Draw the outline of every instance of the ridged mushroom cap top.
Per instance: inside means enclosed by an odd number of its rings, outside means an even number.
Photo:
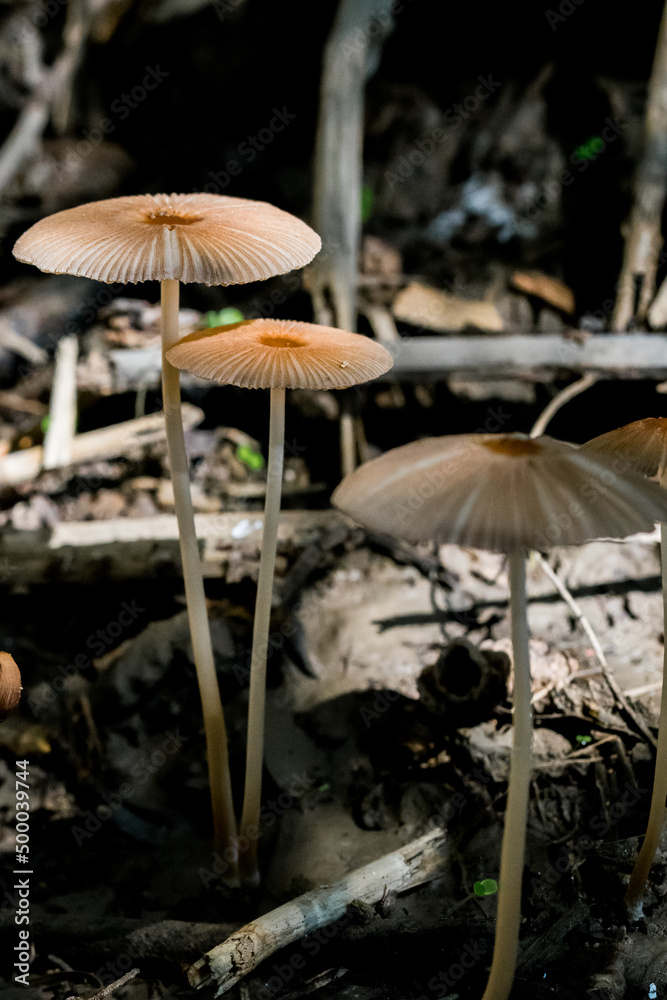
[[[284,388],[339,389],[368,381],[388,371],[394,362],[391,354],[381,345],[365,336],[333,328],[289,320],[257,319],[194,333],[184,338],[167,352],[167,359],[174,366],[206,379],[248,388]]]
[[[667,418],[657,417],[636,421],[594,438],[582,445],[582,451],[588,454],[598,454],[612,456],[616,461],[616,470],[622,472],[625,467],[649,476],[655,476],[659,471],[667,469]]]
[[[580,449],[545,436],[534,439],[519,434],[501,435],[467,434],[421,440],[393,450],[365,464],[343,480],[332,496],[332,502],[364,527],[413,542],[431,540],[502,552],[548,548],[555,545],[571,545],[601,537],[620,537],[649,529],[667,515],[667,492],[637,473],[616,474],[612,461],[604,456],[583,453]]]
[[[0,720],[5,719],[18,705],[22,688],[20,670],[10,653],[0,651]]]
[[[172,279],[220,286],[261,280],[307,265],[321,248],[320,237],[301,220],[267,203],[212,194],[160,194],[122,197],[84,204],[55,214],[39,221],[21,236],[14,247],[14,256],[47,272],[78,275],[108,283],[127,283]]]

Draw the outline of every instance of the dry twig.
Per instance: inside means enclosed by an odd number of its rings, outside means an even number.
[[[332,885],[308,892],[247,924],[195,963],[188,971],[189,984],[198,989],[208,984],[217,986],[216,997],[225,992],[278,950],[343,917],[349,904],[357,900],[370,904],[378,902],[385,893],[403,892],[429,881],[442,873],[444,848],[446,833],[441,829],[436,829],[402,848],[352,872]]]

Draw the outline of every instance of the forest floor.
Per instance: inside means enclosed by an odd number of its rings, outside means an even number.
[[[113,993],[122,1000],[194,996],[185,969],[240,925],[307,890],[331,883],[439,826],[445,831],[441,871],[424,885],[366,908],[350,902],[346,916],[272,956],[230,991],[231,997],[401,998],[479,997],[483,991],[493,943],[495,896],[475,896],[474,883],[497,877],[510,744],[508,581],[504,557],[448,545],[409,547],[367,534],[327,508],[321,468],[308,467],[313,447],[287,457],[285,529],[279,552],[268,691],[261,890],[250,896],[233,891],[218,874],[212,847],[202,724],[174,541],[163,527],[171,507],[163,440],[121,454],[27,479],[5,494],[0,546],[3,584],[0,648],[12,651],[24,674],[20,711],[0,725],[0,755],[2,996],[30,1000],[87,996],[135,968],[140,972]],[[661,997],[667,988],[667,850],[654,865],[643,920],[630,925],[622,910],[623,891],[648,814],[658,709],[663,641],[658,538],[640,535],[626,542],[598,542],[548,553],[548,563],[575,598],[601,644],[607,664],[603,669],[588,636],[533,556],[528,580],[535,738],[520,954],[513,997]],[[204,551],[212,633],[229,730],[233,780],[238,795],[242,780],[249,652],[264,474],[247,456],[261,452],[261,442],[238,429],[217,427],[218,397],[193,388],[189,396],[204,409],[204,428],[188,432],[200,516],[218,520]],[[29,760],[31,986],[10,985],[17,934],[14,818],[16,761]],[[296,400],[290,417],[302,440],[336,437],[336,422],[322,416],[329,402]],[[366,400],[367,423],[375,423],[386,389],[377,386]],[[122,536],[141,517],[147,527],[142,542]],[[63,534],[84,529],[104,532],[104,542]],[[336,479],[334,446],[327,477]]]

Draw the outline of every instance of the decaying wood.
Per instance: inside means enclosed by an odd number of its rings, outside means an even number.
[[[396,318],[416,326],[432,330],[444,332],[450,331],[459,332],[470,326],[491,332],[500,332],[503,328],[503,321],[496,307],[492,302],[470,300],[414,282],[400,292],[394,301],[392,309]]]
[[[644,154],[638,168],[635,185],[635,200],[631,216],[619,286],[617,301],[612,323],[614,330],[625,331],[633,317],[640,321],[644,320],[654,295],[658,258],[662,246],[661,221],[667,187],[667,4],[663,12],[649,86],[646,116],[646,130]]]
[[[216,997],[225,992],[278,950],[343,917],[353,900],[373,905],[389,893],[401,893],[429,881],[443,872],[446,831],[438,828],[402,848],[352,872],[332,885],[310,891],[247,924],[195,963],[188,971],[189,982],[195,989],[210,984],[217,986]]]
[[[20,584],[66,581],[84,582],[101,578],[118,580],[152,577],[180,577],[181,571],[176,516],[166,514],[145,518],[123,518],[95,521],[57,523],[52,530],[24,531],[7,528],[0,530],[0,582]],[[201,550],[204,577],[224,577],[227,573],[232,550],[241,546],[250,556],[259,552],[263,525],[263,514],[251,513],[196,514],[195,523]],[[279,529],[279,547],[284,548],[303,548],[337,525],[348,523],[338,511],[282,511]]]
[[[163,413],[157,413],[74,436],[71,443],[71,464],[120,457],[139,447],[165,440],[166,436]],[[0,459],[0,487],[15,486],[35,478],[44,466],[44,447],[36,446],[22,451],[14,452]],[[183,423],[186,430],[190,430],[202,420],[203,412],[190,404],[182,404]]]

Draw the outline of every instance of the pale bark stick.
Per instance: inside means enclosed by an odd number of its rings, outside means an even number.
[[[393,27],[394,0],[341,0],[332,31],[325,49],[315,154],[314,203],[314,226],[322,239],[323,251],[312,265],[312,294],[316,322],[352,331],[356,330],[357,265],[361,231],[361,199],[363,168],[363,123],[365,82],[375,69],[382,42]],[[354,443],[353,415],[344,398],[341,402],[341,463],[344,476],[355,469],[356,463]]]
[[[49,412],[49,422],[44,441],[43,460],[43,467],[47,470],[60,467],[68,467],[71,463],[77,416],[77,394],[76,369],[78,354],[78,340],[76,336],[66,336],[59,341],[56,353],[53,381]]]
[[[658,257],[662,246],[661,221],[667,187],[667,4],[663,12],[649,86],[646,119],[645,150],[637,172],[635,191],[635,201],[630,220],[616,306],[611,327],[615,330],[624,332],[633,318],[643,322],[654,295]],[[637,284],[639,288],[636,308]]]
[[[158,413],[76,435],[72,438],[71,455],[71,464],[117,458],[139,448],[165,440],[166,434],[164,414]],[[45,449],[41,446],[35,446],[0,458],[0,486],[11,486],[26,482],[37,476],[43,465]],[[182,421],[188,431],[202,421],[203,411],[185,402],[181,407]]]
[[[188,972],[189,983],[197,989],[209,984],[217,986],[216,997],[224,993],[277,951],[345,915],[349,904],[357,900],[369,904],[377,903],[385,894],[405,892],[442,874],[445,862],[443,855],[446,838],[445,830],[437,828],[402,848],[352,872],[333,884],[306,893],[245,925],[191,966]]]

